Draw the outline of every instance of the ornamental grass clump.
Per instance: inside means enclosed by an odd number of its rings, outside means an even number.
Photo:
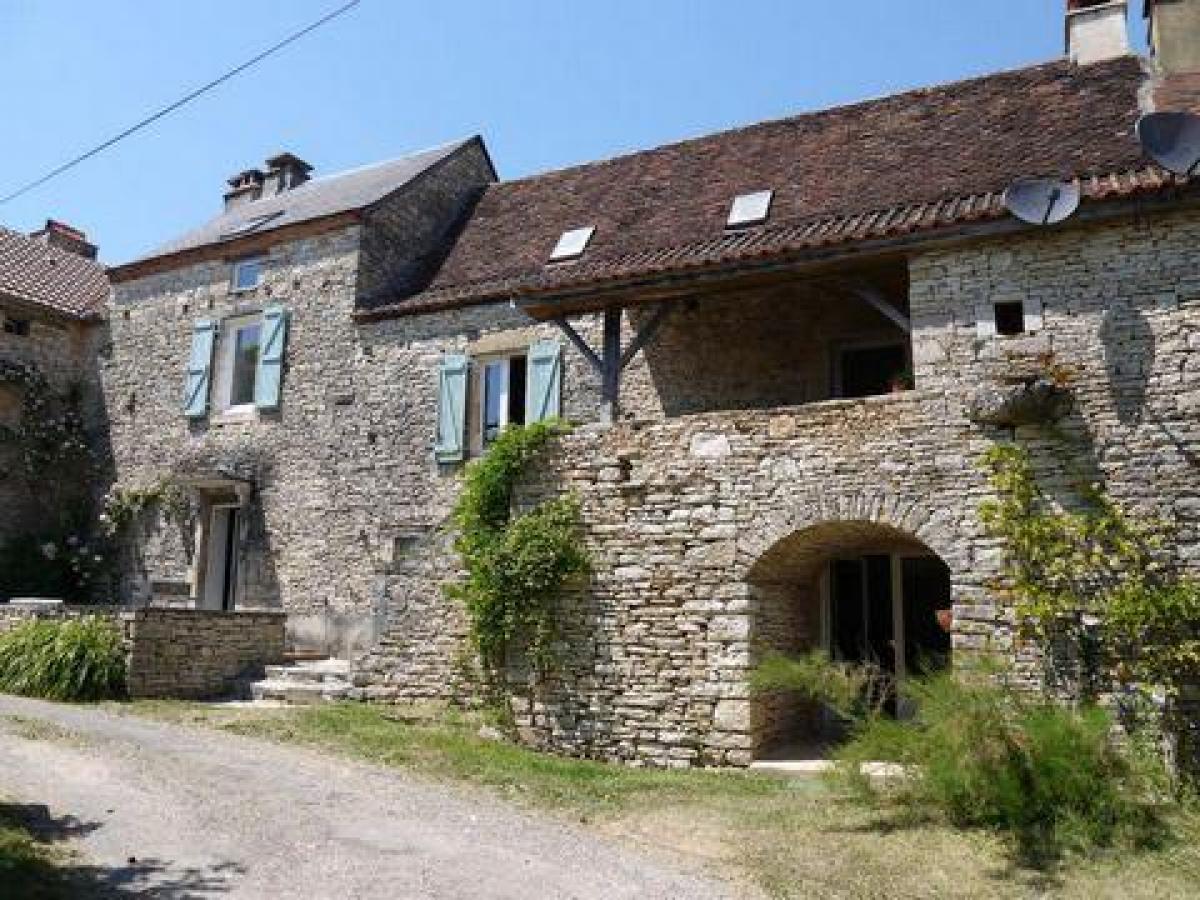
[[[125,693],[125,659],[120,635],[116,626],[109,620],[92,616],[62,621],[35,620],[23,623],[0,636],[0,691],[58,701],[91,702],[121,698]]]
[[[558,635],[558,603],[564,584],[588,572],[588,559],[581,542],[579,502],[573,496],[558,497],[523,511],[513,511],[513,491],[526,467],[552,437],[566,432],[565,424],[553,421],[506,429],[489,448],[484,456],[468,465],[464,486],[451,517],[458,532],[454,543],[467,576],[447,589],[449,594],[465,604],[470,621],[472,641],[486,673],[493,675],[502,669],[510,649],[523,649],[542,671],[553,663],[553,645]]]
[[[1064,854],[1114,846],[1141,847],[1162,836],[1162,812],[1167,801],[1162,793],[1161,762],[1114,741],[1112,718],[1094,705],[1071,709],[1039,696],[1026,695],[989,677],[970,680],[944,673],[927,680],[905,683],[904,696],[915,712],[908,722],[875,715],[859,722],[850,741],[838,751],[837,777],[860,799],[898,807],[915,816],[944,819],[956,827],[990,829],[1009,837],[1025,862],[1052,860]],[[872,779],[864,762],[887,761],[903,766],[901,778]]]

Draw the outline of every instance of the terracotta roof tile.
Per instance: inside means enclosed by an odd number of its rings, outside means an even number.
[[[6,295],[45,307],[59,314],[75,318],[89,318],[101,315],[109,293],[109,284],[104,265],[17,232],[0,227],[0,295]]]
[[[427,290],[361,314],[372,317],[464,305],[513,295],[605,283],[615,279],[892,235],[1004,216],[1000,194],[1013,179],[1024,176],[1078,177],[1089,199],[1162,187],[1168,183],[1163,174],[1147,168],[1133,132],[1145,75],[1139,58],[1125,57],[1084,67],[1059,61],[761,124],[521,180],[490,185]],[[726,233],[723,223],[734,195],[767,187],[775,191],[769,223],[749,231]],[[569,265],[546,265],[550,249],[562,231],[590,223],[598,229],[583,259]]]

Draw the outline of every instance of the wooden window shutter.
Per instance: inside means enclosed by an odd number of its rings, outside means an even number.
[[[203,418],[207,413],[212,374],[212,362],[218,325],[216,321],[209,319],[202,319],[193,324],[191,353],[186,376],[183,406],[184,415],[191,419]]]
[[[262,337],[256,371],[254,399],[255,406],[261,410],[275,410],[279,408],[281,396],[282,369],[288,329],[288,313],[282,306],[272,306],[263,311]]]
[[[464,354],[445,354],[440,365],[435,457],[439,463],[460,462],[464,457],[468,360]]]
[[[556,340],[543,340],[535,343],[530,347],[527,358],[526,420],[530,423],[561,417],[561,406],[562,379],[561,346]]]

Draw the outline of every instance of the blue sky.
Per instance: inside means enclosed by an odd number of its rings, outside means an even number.
[[[299,154],[325,173],[389,158],[475,132],[484,135],[502,177],[515,177],[752,122],[1054,58],[1062,53],[1064,0],[735,0],[503,0],[363,0],[360,6],[175,114],[23,198],[0,207],[0,223],[27,232],[53,216],[84,228],[110,264],[127,260],[212,216],[220,207],[224,179],[283,148]],[[0,143],[0,195],[8,193],[339,5],[339,0],[55,0],[0,0],[0,83],[4,83],[5,132]]]

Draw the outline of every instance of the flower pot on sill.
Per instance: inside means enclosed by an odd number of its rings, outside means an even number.
[[[941,609],[935,611],[935,615],[938,623],[944,632],[950,633],[953,625],[953,608]]]

